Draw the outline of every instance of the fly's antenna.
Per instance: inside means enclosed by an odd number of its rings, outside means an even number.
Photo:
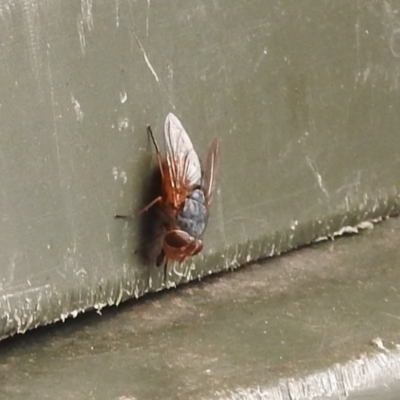
[[[157,143],[155,139],[151,128],[150,125],[147,125],[147,131],[152,141],[157,153],[160,154],[160,151]]]

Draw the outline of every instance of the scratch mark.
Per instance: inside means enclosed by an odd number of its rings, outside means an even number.
[[[86,46],[85,29],[84,24],[89,32],[93,30],[93,25],[92,0],[81,0],[81,14],[79,18],[78,16],[77,26],[82,54],[85,55],[86,53]]]
[[[400,58],[400,28],[398,28],[393,31],[389,41],[389,46],[392,53],[395,58]]]
[[[127,175],[125,171],[124,170],[120,172],[120,177],[125,185],[127,182]]]
[[[38,2],[29,0],[23,0],[22,8],[25,15],[27,29],[28,29],[29,50],[32,69],[36,79],[39,79],[39,74],[42,67],[41,51],[40,38],[40,24],[39,17]]]
[[[147,4],[148,8],[147,6],[146,21],[146,35],[148,38],[149,32],[149,16],[150,4],[150,0],[147,0]]]
[[[118,179],[118,171],[117,167],[114,166],[112,169],[112,173],[115,181],[116,180]]]
[[[49,284],[45,284],[45,285],[33,288],[24,288],[23,290],[19,291],[13,291],[12,293],[8,293],[4,294],[1,296],[2,300],[7,301],[5,300],[16,298],[21,295],[25,295],[38,292],[40,293],[43,289],[48,289],[52,286]]]
[[[118,29],[119,25],[119,0],[116,0],[115,2],[116,18],[116,26]]]
[[[267,52],[267,47],[264,47],[262,54],[261,54],[256,62],[254,67],[254,71],[256,71],[258,68],[261,62],[267,54],[268,50]]]
[[[400,316],[395,315],[390,313],[384,312],[380,313],[382,314],[392,318],[400,320]]]
[[[357,70],[358,72],[356,77],[355,84],[354,88],[356,88],[358,79],[360,77],[361,73],[361,64],[360,51],[361,47],[360,40],[361,35],[360,32],[360,19],[358,16],[356,22],[355,27],[356,47],[357,66]],[[357,3],[357,7],[359,8],[359,3]]]
[[[120,91],[120,101],[123,105],[126,102],[128,97],[126,91]]]
[[[149,60],[144,48],[139,40],[139,39],[135,32],[131,29],[132,34],[134,37],[144,57],[144,59],[148,67],[152,73],[157,83],[160,83],[159,77],[158,76],[152,65]]]
[[[81,50],[83,55],[87,54],[86,53],[86,45],[85,34],[83,24],[83,20],[81,19],[82,20],[78,20],[77,25],[79,37]]]
[[[61,188],[63,185],[63,176],[61,172],[61,163],[60,146],[58,134],[58,130],[56,120],[55,106],[54,87],[52,73],[50,65],[49,56],[49,49],[47,49],[47,64],[48,74],[50,85],[50,90],[51,108],[53,120],[53,133],[55,145],[57,162],[57,169],[59,180],[59,184]]]
[[[83,120],[84,114],[81,108],[80,104],[71,92],[71,101],[74,108],[76,114],[76,118],[78,122],[82,122]]]
[[[93,8],[92,4],[92,0],[81,0],[81,11],[83,20],[86,24],[88,30],[91,31],[93,28],[93,14],[92,12]]]
[[[327,198],[329,198],[329,194],[326,188],[323,183],[322,177],[318,171],[316,166],[314,162],[307,156],[306,159],[308,165],[312,171],[317,180],[319,186],[321,190]]]
[[[156,81],[160,86],[164,92],[170,104],[173,108],[174,109],[176,109],[175,105],[173,104],[171,99],[169,95],[164,86],[160,80],[147,55],[145,50],[138,37],[132,28],[131,27],[131,32],[137,43],[143,55],[145,61]]]

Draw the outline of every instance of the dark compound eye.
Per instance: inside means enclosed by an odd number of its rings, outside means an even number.
[[[169,247],[179,248],[187,246],[190,243],[191,239],[189,235],[186,232],[177,230],[178,231],[172,231],[168,233],[165,237],[165,241]]]

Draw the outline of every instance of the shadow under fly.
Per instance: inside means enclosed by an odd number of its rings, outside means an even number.
[[[130,214],[116,214],[115,218],[120,219],[137,220],[139,241],[138,247],[132,252],[138,255],[142,263],[146,265],[152,265],[157,264],[157,258],[161,251],[162,246],[163,224],[160,207],[149,207]],[[162,193],[161,188],[161,173],[157,165],[151,157],[150,166],[147,158],[146,165],[142,167],[148,170],[145,175],[144,183],[139,195],[139,204],[144,205],[151,203],[156,198],[160,197]]]

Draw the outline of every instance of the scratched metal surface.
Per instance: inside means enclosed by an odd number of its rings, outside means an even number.
[[[374,218],[380,218],[399,210],[400,144],[398,129],[400,121],[400,68],[399,1],[323,2],[316,0],[267,2],[260,0],[232,5],[229,0],[156,2],[146,1],[110,1],[52,2],[1,0],[0,5],[0,128],[1,173],[0,294],[0,337],[72,315],[90,307],[98,308],[216,271],[237,266],[247,261],[273,255]],[[141,244],[140,222],[126,223],[112,219],[115,213],[137,210],[143,203],[142,191],[150,184],[151,149],[144,130],[149,122],[160,137],[163,120],[170,110],[181,119],[201,155],[213,136],[221,137],[222,153],[218,188],[202,254],[183,265],[170,267],[168,282],[163,282],[163,272],[144,263],[131,252]]]

